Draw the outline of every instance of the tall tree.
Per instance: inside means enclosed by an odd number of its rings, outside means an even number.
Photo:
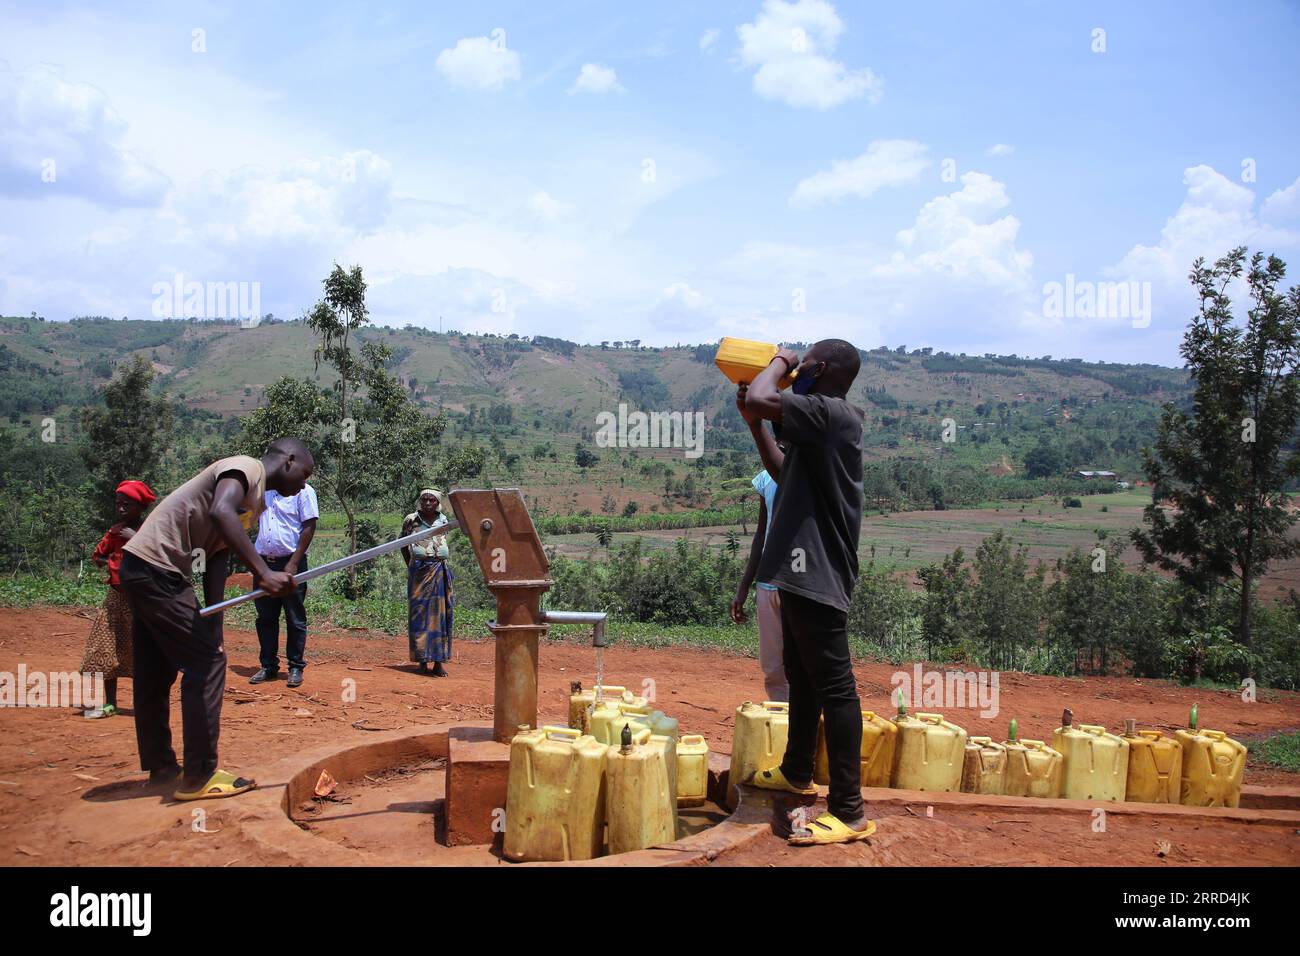
[[[385,366],[393,351],[382,342],[363,342],[358,353],[352,349],[359,332],[369,321],[364,298],[366,286],[359,266],[346,271],[337,264],[325,282],[325,298],[308,314],[307,323],[321,338],[315,352],[318,369],[321,361],[333,368],[339,378],[327,392],[305,379],[284,378],[266,389],[266,404],[243,419],[243,445],[249,453],[260,454],[273,438],[289,435],[303,439],[311,447],[316,463],[315,480],[325,487],[346,514],[350,550],[358,550],[358,512],[364,508],[413,502],[416,489],[427,479],[425,469],[434,443],[445,429],[446,417],[428,418],[422,414],[398,379]],[[356,577],[349,568],[349,590],[355,590]]]
[[[1195,592],[1208,597],[1215,587],[1235,577],[1240,587],[1237,640],[1250,649],[1252,585],[1274,560],[1300,554],[1300,543],[1287,537],[1297,517],[1288,510],[1284,488],[1300,474],[1297,425],[1300,420],[1300,287],[1279,293],[1286,264],[1276,256],[1253,255],[1245,278],[1251,301],[1244,325],[1235,321],[1226,288],[1245,271],[1246,250],[1238,247],[1209,267],[1198,258],[1189,276],[1200,298],[1200,309],[1189,325],[1181,350],[1195,388],[1191,411],[1165,406],[1154,448],[1144,449],[1144,469],[1153,486],[1153,500],[1144,511],[1148,528],[1133,531],[1133,539],[1146,560],[1172,572]],[[1160,506],[1163,498],[1173,503],[1170,512]]]
[[[101,519],[110,523],[116,520],[114,490],[121,481],[133,478],[155,484],[162,468],[162,458],[170,438],[173,420],[172,406],[165,394],[151,395],[154,373],[149,361],[137,355],[131,364],[122,366],[115,377],[99,391],[102,404],[83,407],[79,418],[87,440],[80,450],[83,460],[91,473],[96,496],[92,506]]]

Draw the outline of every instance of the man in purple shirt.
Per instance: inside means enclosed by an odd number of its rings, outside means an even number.
[[[288,497],[269,490],[265,492],[265,510],[260,517],[255,549],[271,569],[292,575],[308,570],[307,550],[313,538],[319,514],[316,493],[308,484],[298,494]],[[255,599],[257,614],[256,625],[260,648],[260,669],[249,679],[254,685],[275,678],[279,672],[279,619],[283,609],[286,625],[286,656],[288,663],[288,687],[299,687],[303,680],[307,626],[305,607],[306,583],[287,596]]]

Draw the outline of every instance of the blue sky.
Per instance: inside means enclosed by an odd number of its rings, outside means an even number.
[[[1300,153],[1296,120],[1298,3],[868,3],[756,0],[713,4],[340,4],[0,4],[0,309],[7,314],[152,316],[159,282],[258,283],[262,310],[292,318],[311,306],[333,261],[364,267],[376,322],[489,331],[668,344],[739,336],[808,340],[836,334],[861,344],[1178,364],[1177,345],[1194,304],[1184,279],[1192,260],[1242,243],[1300,261]],[[1060,314],[1045,306],[1050,283],[1126,283],[1149,292],[1150,313]]]

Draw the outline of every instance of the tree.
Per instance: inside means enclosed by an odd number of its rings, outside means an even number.
[[[1065,462],[1060,450],[1045,440],[1040,438],[1039,444],[1024,455],[1024,464],[1027,477],[1032,478],[1055,477],[1063,473],[1065,469]]]
[[[1226,288],[1245,268],[1246,250],[1240,246],[1209,267],[1198,257],[1189,276],[1198,293],[1201,306],[1188,327],[1181,350],[1194,387],[1191,412],[1167,404],[1163,410],[1154,447],[1143,449],[1144,469],[1153,486],[1152,501],[1143,512],[1149,528],[1133,530],[1132,537],[1145,560],[1171,572],[1206,600],[1218,586],[1234,576],[1239,583],[1237,641],[1251,649],[1251,587],[1272,561],[1300,553],[1300,543],[1287,537],[1297,517],[1288,511],[1284,487],[1300,475],[1300,453],[1295,444],[1300,413],[1300,286],[1282,295],[1277,289],[1285,276],[1285,263],[1275,256],[1253,255],[1246,281],[1251,301],[1244,325],[1236,325]],[[1160,506],[1164,498],[1173,504],[1171,511]]]
[[[134,478],[155,484],[161,471],[163,451],[168,447],[173,419],[172,405],[164,393],[154,397],[150,393],[155,374],[148,361],[140,355],[131,364],[123,367],[117,376],[99,391],[103,404],[82,408],[80,419],[87,440],[81,451],[81,456],[92,476],[92,483],[95,490],[94,511],[109,524],[116,521],[114,489],[123,480]]]
[[[365,342],[357,355],[351,349],[352,334],[369,321],[364,299],[366,286],[359,266],[347,272],[337,265],[325,282],[325,298],[308,314],[307,323],[321,338],[315,352],[318,367],[322,360],[339,374],[331,390],[323,391],[306,379],[284,378],[266,389],[266,405],[242,419],[244,449],[260,455],[270,441],[283,436],[299,437],[309,444],[316,462],[315,481],[326,487],[345,512],[350,550],[358,550],[358,512],[361,508],[395,504],[406,508],[427,477],[426,466],[430,448],[445,428],[446,417],[426,418],[396,377],[385,368],[393,350],[383,343]],[[349,568],[349,588],[355,592],[357,578]]]
[[[598,456],[593,453],[586,446],[579,443],[575,447],[575,462],[580,468],[585,469],[595,465],[599,460]]]

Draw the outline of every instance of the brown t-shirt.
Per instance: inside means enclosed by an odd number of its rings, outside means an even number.
[[[219,478],[231,472],[243,476],[247,491],[237,507],[246,530],[251,530],[264,507],[265,469],[259,460],[242,454],[217,461],[168,495],[148,516],[141,527],[123,549],[158,568],[177,572],[188,578],[195,568],[194,549],[202,549],[205,562],[228,545],[209,516]]]

